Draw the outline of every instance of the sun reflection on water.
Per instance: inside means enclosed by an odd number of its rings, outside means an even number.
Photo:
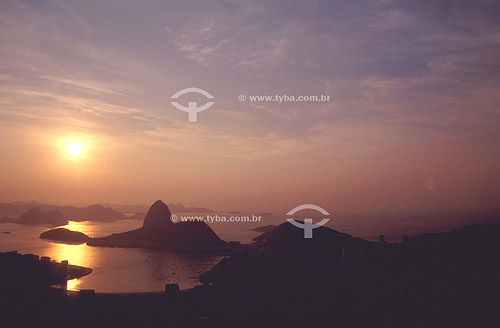
[[[85,244],[79,245],[72,245],[64,244],[50,243],[48,250],[54,260],[60,261],[67,260],[69,261],[69,264],[82,266],[87,267],[92,267],[93,262],[91,257],[89,253],[89,248]]]
[[[69,221],[69,222],[64,228],[74,231],[77,231],[83,233],[92,237],[94,237],[96,233],[96,229],[95,225],[88,221],[76,222],[78,221]]]
[[[77,291],[80,290],[79,285],[80,287],[81,280],[77,278],[76,279],[72,279],[67,281],[67,290],[73,291]]]
[[[53,260],[59,261],[68,260],[70,265],[76,265],[91,268],[93,268],[95,263],[94,258],[91,254],[92,250],[86,244],[76,245],[53,243],[48,243],[47,253],[49,253]],[[80,289],[81,279],[72,279],[67,281],[67,289],[70,290],[75,291]]]
[[[8,229],[14,231],[14,236],[8,235],[0,236],[0,249],[6,248],[1,244],[4,240],[8,240],[9,246],[5,251],[16,249],[23,254],[30,253],[48,257],[57,262],[67,260],[70,265],[76,265],[90,268],[94,271],[86,276],[76,279],[69,280],[66,285],[61,287],[73,291],[84,289],[94,289],[99,292],[123,293],[132,292],[144,292],[163,291],[166,283],[178,283],[181,288],[191,288],[199,284],[198,276],[212,268],[221,258],[214,256],[191,255],[163,250],[152,250],[136,248],[112,248],[91,247],[84,244],[65,244],[39,238],[40,233],[45,231],[46,227],[29,227],[11,224]],[[67,225],[62,227],[87,234],[93,237],[105,236],[114,233],[136,229],[143,224],[136,220],[121,220],[114,222],[71,222]]]

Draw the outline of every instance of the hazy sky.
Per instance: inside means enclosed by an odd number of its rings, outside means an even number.
[[[499,207],[500,199],[500,1],[372,1],[181,1],[0,1],[0,202],[19,200],[55,203],[151,203],[157,199],[219,209],[290,209],[305,202],[320,205],[332,211],[347,209],[365,210]],[[188,123],[187,114],[170,105],[171,95],[186,87],[199,87],[213,94],[216,103],[208,110],[198,114],[198,122]],[[239,95],[329,95],[333,100],[323,103],[255,103],[237,101]],[[73,141],[83,146],[81,156],[71,157],[65,148]]]

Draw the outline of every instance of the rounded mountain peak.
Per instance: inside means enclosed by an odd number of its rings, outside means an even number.
[[[143,227],[146,228],[163,228],[174,224],[170,220],[171,213],[168,207],[165,203],[158,199],[150,208],[144,220]]]

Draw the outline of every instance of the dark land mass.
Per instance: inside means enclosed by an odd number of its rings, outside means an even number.
[[[43,325],[57,322],[63,326],[96,327],[352,327],[475,327],[498,326],[498,311],[500,307],[500,268],[498,258],[500,247],[500,225],[471,225],[446,233],[421,235],[398,243],[370,242],[324,227],[313,229],[313,239],[304,239],[304,231],[286,222],[269,232],[265,240],[243,247],[239,251],[224,259],[210,271],[200,277],[204,285],[181,293],[175,285],[166,285],[166,294],[124,295],[98,295],[90,291],[82,291],[77,297],[44,293],[13,293],[1,307],[3,321],[14,319],[19,323]],[[35,306],[28,306],[36,300]]]
[[[27,203],[23,202],[15,202],[11,203],[0,203],[0,217],[6,217],[3,219],[18,217],[29,210],[36,207],[40,207],[42,204],[35,202],[31,202]]]
[[[73,221],[91,221],[110,222],[120,220],[131,219],[144,220],[148,207],[143,205],[109,205],[105,206],[98,204],[84,207],[70,206],[59,206],[43,204],[36,202],[15,202],[11,203],[0,203],[0,223],[8,223],[15,222],[15,218],[20,216],[32,209],[37,208],[42,211],[59,211],[65,219]],[[185,207],[182,203],[176,204],[168,204],[169,208],[175,213],[217,213],[211,209],[196,207]],[[122,213],[136,213],[129,217]]]
[[[263,217],[269,216],[273,216],[273,214],[269,212],[260,212],[262,213],[258,213],[257,215]]]
[[[31,208],[23,214],[17,218],[3,218],[0,222],[5,223],[14,223],[28,225],[48,225],[59,226],[68,224],[68,220],[57,210],[51,210],[43,211],[38,208]]]
[[[86,243],[90,246],[113,247],[155,247],[185,250],[216,250],[226,245],[213,231],[205,222],[185,222],[173,223],[170,219],[171,213],[167,205],[158,199],[150,208],[144,220],[143,227],[138,229],[122,233],[113,234],[109,236],[101,238],[93,238]]]
[[[172,212],[177,213],[209,213],[207,214],[217,213],[214,210],[205,208],[197,207],[185,207],[183,204],[180,203],[176,204],[168,204],[169,209],[170,208]]]
[[[85,207],[79,207],[69,206],[61,207],[61,212],[64,216],[70,220],[75,221],[108,221],[106,222],[128,219],[125,215],[110,208],[98,204]]]
[[[93,205],[84,207],[66,206],[58,206],[42,204],[35,202],[26,203],[22,202],[16,202],[12,203],[0,203],[0,216],[10,217],[11,218],[20,216],[29,211],[36,208],[42,211],[59,211],[65,219],[75,221],[111,221],[127,219],[125,215],[108,207],[104,207],[101,205]],[[11,222],[15,219],[8,219],[2,222]]]
[[[89,236],[83,233],[62,228],[53,229],[42,233],[40,236],[41,239],[46,239],[59,242],[66,243],[77,244],[81,244],[87,242],[90,238]]]
[[[92,269],[79,266],[71,265],[66,261],[56,262],[47,257],[39,257],[38,255],[28,254],[22,255],[14,251],[10,252],[0,253],[0,266],[3,270],[0,270],[0,290],[5,293],[19,292],[23,291],[29,293],[42,290],[56,284],[63,284],[68,280],[82,277],[91,273]]]
[[[147,212],[149,206],[140,204],[104,204],[102,205],[108,207],[113,208],[113,209],[122,213],[127,213],[129,214],[141,212]]]
[[[267,225],[263,226],[257,227],[253,229],[252,230],[252,231],[259,232],[265,232],[263,233],[269,232],[275,229],[277,227],[274,225]]]

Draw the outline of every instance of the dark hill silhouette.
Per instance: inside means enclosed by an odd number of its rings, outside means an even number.
[[[497,259],[500,248],[500,225],[475,225],[465,227],[446,233],[420,235],[401,243],[370,243],[324,227],[314,230],[313,239],[305,240],[301,229],[287,223],[279,226],[257,245],[258,251],[236,253],[224,259],[210,271],[199,278],[203,283],[224,295],[226,301],[214,308],[219,317],[235,319],[250,313],[257,318],[250,327],[276,318],[276,313],[282,314],[276,322],[276,326],[322,326],[326,322],[333,322],[340,327],[366,327],[370,326],[399,327],[403,321],[405,326],[420,327],[424,326],[435,327],[464,326],[463,316],[474,326],[488,326],[484,323],[497,322],[498,296],[500,292],[500,266]],[[304,313],[315,313],[304,319]],[[333,251],[340,246],[341,252]]]
[[[430,233],[417,236],[410,239],[403,244],[410,248],[433,248],[437,250],[445,248],[470,248],[471,246],[484,245],[491,245],[500,243],[497,239],[500,234],[500,225],[492,224],[478,224],[463,227],[450,232],[442,233]]]
[[[183,249],[214,249],[225,244],[205,222],[181,222],[174,224],[170,219],[171,213],[167,205],[158,199],[150,208],[144,220],[143,227],[138,229],[101,238],[94,238],[88,241],[88,246],[115,247],[157,247]]]
[[[171,204],[167,205],[172,209],[173,212],[178,213],[217,213],[214,210],[205,208],[197,207],[185,207],[182,203],[179,203],[175,204]]]
[[[498,254],[500,250],[500,225],[489,224],[467,226],[447,233],[437,233],[420,235],[412,238],[400,245],[401,251],[405,256],[398,261],[405,269],[407,273],[406,278],[408,288],[416,293],[431,294],[444,290],[451,290],[450,295],[454,295],[460,290],[461,296],[476,300],[478,292],[491,297],[499,297],[496,293],[500,292],[500,266],[498,262]]]
[[[40,236],[41,239],[46,239],[66,243],[84,243],[88,241],[90,237],[83,233],[63,228],[53,229],[42,233]]]
[[[30,203],[22,202],[15,202],[11,203],[0,203],[0,217],[6,217],[3,219],[14,218],[15,218],[20,216],[30,209],[37,207],[41,207],[43,205],[36,202],[28,202]]]
[[[69,223],[58,210],[54,210],[42,211],[38,208],[32,208],[16,219],[12,220],[12,222],[20,224],[32,225],[43,224],[49,224],[55,226],[65,225]]]
[[[107,207],[98,204],[80,208],[81,207],[77,207],[69,206],[61,207],[61,212],[64,216],[70,220],[75,221],[111,221],[127,219],[127,217],[121,213],[116,211],[111,208]]]
[[[167,229],[174,224],[170,219],[171,215],[172,215],[167,205],[160,200],[157,200],[151,207],[145,217],[143,224],[143,228],[148,229],[161,229],[159,230]]]
[[[286,222],[257,237],[253,240],[264,244],[266,248],[275,252],[287,252],[291,253],[314,252],[326,253],[329,252],[338,252],[347,247],[352,247],[364,244],[369,244],[370,242],[342,233],[324,226],[314,229],[313,238],[309,239],[304,238],[304,230],[298,228],[287,222]],[[304,223],[300,221],[298,223]]]

